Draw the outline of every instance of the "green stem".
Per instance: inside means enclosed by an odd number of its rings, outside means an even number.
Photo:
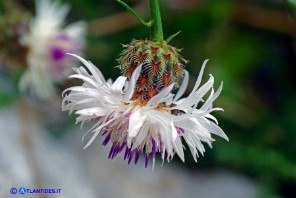
[[[164,40],[163,33],[162,22],[161,15],[160,11],[159,2],[158,0],[150,0],[151,18],[152,23],[151,30],[151,36],[153,41],[159,42],[163,42]]]
[[[117,0],[118,4],[119,3],[134,15],[143,25],[147,27],[151,27],[152,23],[151,21],[147,22],[143,21],[145,20],[143,19],[137,14],[135,10],[134,10],[124,2],[120,0]]]
[[[129,11],[144,25],[151,28],[151,38],[153,41],[162,43],[164,42],[162,22],[160,10],[159,1],[157,0],[150,0],[151,17],[150,21],[146,22],[137,14],[135,10],[134,10],[128,5],[124,2],[120,0],[117,0],[118,4],[119,3]]]

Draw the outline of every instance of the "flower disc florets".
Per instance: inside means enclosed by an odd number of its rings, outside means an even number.
[[[142,69],[137,83],[135,92],[134,99],[148,100],[160,92],[163,88],[175,83],[175,88],[179,87],[180,82],[184,75],[184,70],[183,72],[184,64],[188,62],[179,54],[180,50],[173,47],[165,42],[156,42],[148,40],[133,40],[130,44],[124,45],[124,49],[119,60],[119,67],[121,70],[123,75],[130,79],[134,70],[140,65],[142,65]]]

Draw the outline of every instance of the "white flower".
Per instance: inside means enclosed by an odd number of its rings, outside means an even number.
[[[36,3],[36,16],[30,22],[28,32],[23,32],[20,41],[22,45],[28,48],[29,52],[27,58],[27,69],[21,78],[19,85],[21,91],[29,90],[34,95],[42,99],[47,99],[54,94],[54,83],[57,83],[61,81],[70,74],[73,61],[64,53],[80,53],[84,46],[84,39],[85,26],[84,22],[77,22],[67,26],[68,27],[63,28],[65,18],[69,10],[68,5],[62,5],[57,2],[52,2],[49,0],[38,0]]]
[[[146,159],[146,168],[151,157],[154,165],[155,157],[157,152],[161,153],[162,159],[171,160],[176,152],[183,162],[184,156],[182,138],[187,143],[196,162],[198,153],[204,154],[205,149],[202,142],[206,142],[210,147],[213,140],[211,133],[229,140],[219,126],[217,120],[210,114],[212,111],[223,110],[220,108],[213,108],[213,102],[219,95],[222,89],[222,84],[215,93],[213,88],[214,80],[212,75],[204,85],[200,86],[204,69],[207,62],[205,60],[195,85],[192,91],[187,98],[180,99],[186,89],[188,82],[188,73],[186,72],[181,86],[176,95],[172,94],[173,84],[167,87],[148,101],[132,100],[136,83],[143,66],[138,66],[133,73],[130,81],[128,82],[126,77],[121,76],[113,83],[106,81],[101,73],[92,63],[88,62],[77,55],[73,55],[82,61],[89,71],[82,67],[75,69],[76,74],[70,76],[70,78],[77,78],[84,81],[83,85],[69,88],[64,91],[64,97],[62,107],[63,111],[75,112],[78,116],[77,123],[82,123],[90,121],[96,122],[93,126],[86,134],[92,133],[92,136],[87,143],[84,148],[90,146],[99,134],[106,137],[102,143],[105,147],[110,141],[112,145],[108,158],[114,158],[125,149],[124,159],[128,159],[129,164],[134,157],[135,163],[137,163],[141,153],[145,153]],[[203,97],[210,91],[209,97],[203,101]],[[198,110],[197,105],[201,102],[204,102]]]

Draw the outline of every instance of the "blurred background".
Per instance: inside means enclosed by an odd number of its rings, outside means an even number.
[[[60,99],[49,102],[28,101],[28,108],[19,108],[19,95],[15,85],[19,74],[10,75],[4,68],[5,62],[0,60],[0,133],[0,197],[10,197],[9,188],[14,187],[28,187],[61,188],[63,197],[150,197],[245,198],[296,198],[296,50],[296,0],[161,0],[165,37],[182,30],[182,33],[171,42],[173,46],[184,49],[181,53],[189,62],[186,67],[190,74],[189,92],[193,86],[203,61],[210,58],[205,74],[211,73],[215,78],[217,88],[220,82],[224,81],[224,88],[215,105],[224,108],[224,112],[215,113],[221,127],[229,137],[229,142],[216,138],[213,149],[207,148],[205,155],[195,163],[188,151],[185,165],[177,157],[170,163],[165,163],[161,168],[160,157],[154,171],[149,168],[145,169],[143,164],[129,166],[119,157],[116,161],[106,160],[108,149],[104,148],[99,152],[100,143],[82,151],[83,144],[80,139],[89,126],[82,129],[74,125],[74,116],[68,117],[67,113],[60,110]],[[127,44],[133,39],[149,39],[149,31],[114,0],[63,0],[71,5],[71,10],[66,22],[82,20],[88,23],[87,47],[83,58],[90,60],[102,71],[106,78],[116,78],[120,73],[116,62],[122,49],[121,44]],[[124,0],[136,9],[143,18],[149,19],[149,0]],[[0,51],[11,49],[16,59],[21,59],[21,54],[13,46],[13,42],[3,42],[4,33],[8,28],[2,26],[0,34]],[[34,0],[14,0],[22,10],[21,14],[34,13]],[[60,86],[60,91],[74,82],[67,82]],[[5,14],[3,6],[5,0],[0,1],[0,12]],[[26,129],[31,132],[23,136],[20,131]],[[45,197],[61,197],[57,194]]]

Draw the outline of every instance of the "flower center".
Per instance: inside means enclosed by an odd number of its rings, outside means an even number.
[[[51,50],[51,54],[52,58],[54,61],[58,61],[64,58],[66,55],[63,49],[59,47],[53,47]]]

